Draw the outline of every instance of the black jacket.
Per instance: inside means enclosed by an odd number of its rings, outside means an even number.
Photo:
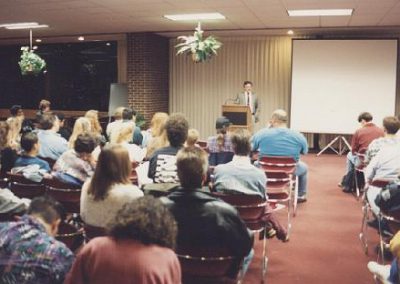
[[[205,246],[212,247],[225,248],[229,250],[233,256],[243,257],[248,255],[252,247],[253,239],[239,215],[236,209],[230,205],[198,189],[194,190],[186,190],[182,188],[161,199],[169,208],[175,217],[178,225],[178,235],[177,242],[178,248],[189,246],[201,247]]]

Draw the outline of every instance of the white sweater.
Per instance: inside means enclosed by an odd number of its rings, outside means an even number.
[[[93,195],[88,194],[89,185],[91,180],[87,180],[82,188],[80,204],[81,216],[84,222],[90,225],[101,227],[106,227],[109,222],[113,221],[117,213],[126,203],[130,203],[135,199],[143,196],[143,192],[136,186],[131,184],[116,184],[112,187],[107,196],[104,200],[94,200]]]

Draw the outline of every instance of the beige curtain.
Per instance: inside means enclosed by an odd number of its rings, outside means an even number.
[[[221,115],[221,105],[230,99],[235,98],[238,93],[242,91],[243,81],[248,80],[253,81],[253,89],[257,93],[260,103],[260,122],[256,124],[255,130],[262,128],[266,123],[272,111],[278,108],[289,110],[291,63],[291,37],[274,37],[259,36],[255,37],[224,37],[218,38],[223,44],[217,56],[205,63],[193,63],[190,57],[175,55],[175,40],[171,40],[170,45],[170,103],[169,108],[170,112],[183,112],[190,122],[190,126],[200,131],[200,137],[204,139],[215,133],[215,119]]]

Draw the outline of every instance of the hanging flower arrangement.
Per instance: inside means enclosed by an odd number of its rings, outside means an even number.
[[[203,35],[204,31],[201,28],[200,22],[192,36],[180,36],[176,39],[183,41],[175,46],[177,49],[177,55],[184,54],[191,55],[193,61],[197,63],[205,61],[211,59],[215,55],[217,55],[217,51],[223,44],[214,38],[216,37],[210,36],[203,40]]]
[[[30,47],[21,47],[22,53],[20,59],[21,57],[21,59],[18,64],[19,64],[21,70],[21,74],[24,75],[32,74],[37,75],[46,67],[46,62],[38,55],[34,53],[34,50],[28,48]]]

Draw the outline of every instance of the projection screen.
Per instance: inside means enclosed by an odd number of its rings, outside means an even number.
[[[352,134],[359,127],[357,117],[362,111],[367,111],[372,114],[377,125],[381,125],[383,117],[395,114],[396,83],[397,49],[397,40],[293,40],[291,101],[290,118],[290,127],[301,132],[341,134]]]

